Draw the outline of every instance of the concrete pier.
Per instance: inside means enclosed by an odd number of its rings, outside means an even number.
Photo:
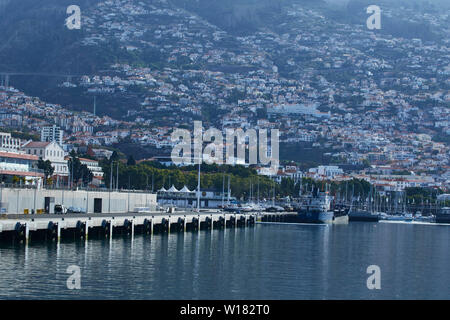
[[[203,211],[199,212],[187,211],[176,211],[171,213],[154,212],[148,213],[94,214],[73,214],[57,215],[53,214],[35,215],[5,215],[0,218],[0,240],[22,243],[45,240],[58,242],[63,239],[70,239],[107,238],[111,239],[116,234],[134,237],[135,234],[171,233],[196,232],[203,230],[209,230],[240,227],[244,228],[254,226],[257,219],[257,213],[233,213],[218,211]]]
[[[294,221],[296,216],[297,216],[297,213],[293,212],[263,212],[258,215],[258,222],[292,222]]]

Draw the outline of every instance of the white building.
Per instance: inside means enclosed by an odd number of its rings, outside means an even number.
[[[20,139],[16,138],[12,138],[10,133],[4,133],[0,132],[0,151],[13,152],[17,152],[20,148],[21,144]]]
[[[40,181],[43,177],[43,173],[35,168],[36,164],[38,160],[38,157],[33,155],[27,154],[23,154],[16,152],[8,152],[0,151],[0,174],[2,178],[7,177],[20,177],[25,179],[25,184],[27,184],[31,181],[36,183],[40,183]]]
[[[335,177],[344,173],[342,169],[337,166],[320,166],[318,167],[309,169],[309,173],[315,174],[316,178],[321,178],[332,179]]]
[[[86,165],[87,167],[92,173],[94,177],[103,177],[104,172],[103,174],[102,168],[99,165],[98,161],[84,158],[79,158],[80,161],[82,165]]]
[[[49,142],[56,141],[61,147],[63,144],[63,130],[59,127],[55,125],[54,125],[50,127],[43,127],[41,130],[41,141],[44,142]]]
[[[68,176],[69,174],[67,162],[65,159],[65,152],[59,144],[54,141],[50,142],[36,142],[30,141],[21,148],[28,154],[37,156],[45,161],[49,160],[54,168],[54,175],[64,176]]]
[[[158,204],[163,205],[173,205],[182,208],[197,208],[197,190],[189,190],[185,185],[181,190],[177,190],[174,185],[168,190],[162,188],[158,191],[157,196],[157,200]],[[228,192],[226,189],[222,195],[222,191],[217,190],[213,189],[201,189],[200,200],[200,208],[217,208],[228,203],[227,201],[236,202],[236,198],[231,196],[228,199]]]

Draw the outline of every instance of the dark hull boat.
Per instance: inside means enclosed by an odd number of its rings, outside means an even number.
[[[325,212],[323,211],[299,211],[296,218],[295,219],[297,223],[307,223],[318,224],[329,223],[333,223],[333,219],[334,215],[332,211]]]
[[[450,223],[450,208],[448,207],[444,207],[436,214],[435,219],[436,223]]]
[[[365,210],[351,210],[348,215],[349,221],[353,221],[372,222],[378,222],[380,219],[380,215],[376,213],[373,213],[369,211]]]

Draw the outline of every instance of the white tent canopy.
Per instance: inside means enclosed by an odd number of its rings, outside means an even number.
[[[190,193],[193,191],[190,191],[185,185],[180,191],[181,192],[186,193]]]
[[[174,185],[172,185],[170,189],[169,188],[168,192],[178,192],[180,191],[176,189]]]
[[[163,186],[162,188],[157,191],[159,192],[167,192],[167,191]]]

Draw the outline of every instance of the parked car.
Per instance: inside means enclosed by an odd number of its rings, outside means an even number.
[[[147,213],[151,213],[151,208],[149,207],[135,207],[133,211],[135,213],[141,213],[145,214]]]
[[[59,204],[56,204],[54,207],[54,213],[57,214],[66,214],[68,213],[68,209],[63,205]]]
[[[67,209],[67,213],[70,213],[83,214],[87,212],[83,209],[78,207],[70,207]]]

